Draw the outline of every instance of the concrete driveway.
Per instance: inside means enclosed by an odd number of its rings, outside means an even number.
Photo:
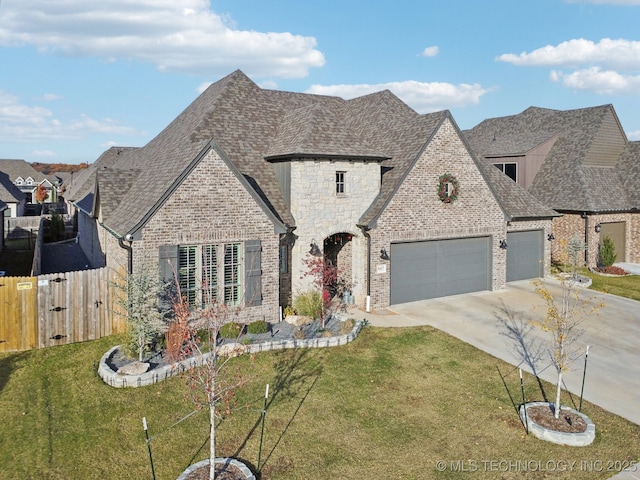
[[[430,325],[509,363],[531,373],[535,372],[543,379],[555,383],[557,374],[544,347],[549,334],[531,326],[531,320],[544,318],[542,302],[530,281],[511,282],[506,289],[498,292],[481,292],[391,306],[387,311],[360,315],[374,326],[384,327]],[[575,344],[579,351],[570,371],[565,374],[566,387],[574,394],[577,404],[581,388],[586,346],[590,345],[584,395],[585,399],[640,425],[640,302],[584,289],[582,298],[605,304],[598,314],[587,318],[580,326],[585,331]],[[560,283],[553,279],[545,279],[545,284],[557,299],[560,293]],[[514,369],[511,374],[518,375]]]

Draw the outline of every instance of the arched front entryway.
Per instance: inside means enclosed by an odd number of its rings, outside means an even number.
[[[328,269],[333,269],[335,280],[327,287],[332,297],[338,295],[342,296],[346,290],[351,294],[353,290],[353,238],[352,234],[345,232],[341,232],[332,235],[324,239],[323,246],[324,258]]]

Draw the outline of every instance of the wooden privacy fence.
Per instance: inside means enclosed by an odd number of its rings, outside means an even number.
[[[112,289],[112,276],[106,268],[90,270],[42,275],[35,277],[0,277],[0,352],[9,351],[20,351],[92,340],[124,331],[124,319],[113,314]]]

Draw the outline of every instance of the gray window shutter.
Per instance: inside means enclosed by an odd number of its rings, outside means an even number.
[[[245,306],[258,306],[262,304],[261,277],[262,272],[261,263],[261,240],[252,240],[245,242],[245,302]]]
[[[175,283],[175,275],[177,275],[179,265],[178,264],[178,245],[163,245],[159,247],[159,267],[160,277],[163,282],[172,284]]]

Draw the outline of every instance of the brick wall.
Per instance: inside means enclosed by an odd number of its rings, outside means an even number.
[[[143,262],[159,263],[158,247],[162,245],[201,245],[261,240],[262,252],[262,306],[246,307],[242,310],[243,321],[264,320],[274,322],[279,320],[278,262],[279,254],[279,235],[274,232],[274,224],[217,154],[212,150],[176,190],[143,229],[141,241],[133,241],[134,269]],[[114,261],[120,262],[123,258],[126,265],[126,252],[116,244],[119,255]],[[109,246],[108,251],[116,252]]]
[[[595,226],[600,223],[621,222],[626,222],[625,249],[625,258],[618,258],[617,262],[625,262],[640,263],[640,214],[633,213],[599,214],[588,215],[586,219],[577,213],[563,213],[562,217],[554,219],[552,227],[555,240],[552,245],[552,258],[554,262],[566,263],[566,246],[574,234],[578,235],[581,240],[587,242],[587,249],[586,254],[588,266],[592,267],[597,265],[600,236],[595,231]],[[585,231],[587,219],[589,228]]]
[[[500,240],[506,238],[506,224],[503,213],[493,195],[451,123],[447,120],[436,134],[378,220],[377,227],[370,232],[372,238],[371,247],[372,256],[371,277],[371,308],[380,308],[390,305],[390,270],[393,266],[393,259],[386,263],[387,267],[385,273],[377,273],[377,265],[385,265],[377,253],[384,247],[390,253],[390,243],[395,242],[485,236],[492,236],[492,255],[493,261],[492,290],[504,288],[506,280],[506,251],[499,248]],[[441,202],[436,193],[439,175],[450,173],[457,177],[459,184],[459,199],[449,205]]]

